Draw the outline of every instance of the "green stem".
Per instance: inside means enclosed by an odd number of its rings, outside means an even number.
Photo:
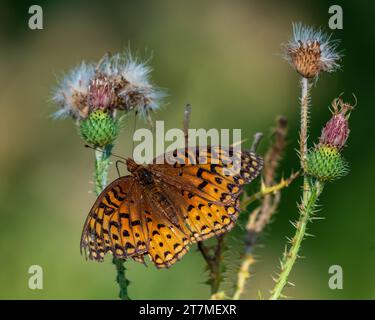
[[[113,146],[111,145],[106,145],[103,149],[99,149],[95,150],[95,171],[94,175],[95,181],[95,191],[97,195],[101,195],[100,194],[106,186],[107,184],[108,171],[110,162],[110,154]]]
[[[306,234],[306,229],[308,221],[310,220],[315,208],[317,200],[323,188],[323,184],[317,181],[313,182],[304,172],[303,187],[303,193],[301,203],[298,207],[299,208],[300,216],[299,220],[295,225],[296,229],[296,233],[291,241],[291,245],[288,251],[284,253],[284,256],[281,262],[281,271],[276,281],[275,287],[271,292],[270,300],[275,300],[283,297],[282,292],[284,288],[288,283],[288,277],[298,256],[301,244]],[[308,138],[309,119],[310,85],[309,80],[303,76],[301,79],[301,96],[300,100],[301,108],[299,147],[299,156],[302,169],[304,170],[307,156],[308,148],[307,142]]]
[[[282,292],[284,288],[288,283],[288,278],[298,256],[302,241],[306,235],[306,231],[307,223],[310,221],[316,207],[318,198],[323,189],[323,184],[317,180],[313,181],[309,178],[306,177],[306,180],[309,185],[308,192],[304,191],[304,196],[299,206],[300,216],[299,221],[295,224],[296,230],[295,235],[291,241],[291,245],[289,249],[285,254],[282,262],[281,263],[281,271],[276,281],[274,289],[272,290],[270,300],[276,300],[283,296]]]
[[[300,132],[299,143],[300,141],[300,148],[299,152],[300,152],[301,167],[304,168],[304,163],[306,159],[307,153],[307,142],[308,136],[309,108],[310,92],[310,88],[309,79],[302,77],[301,82],[301,96],[300,100],[301,106]]]
[[[114,145],[107,145],[101,150],[95,150],[95,171],[94,175],[95,183],[95,191],[98,196],[106,186],[107,184],[108,170],[109,168],[111,151]],[[124,260],[113,258],[113,263],[115,266],[117,271],[117,275],[116,280],[118,284],[120,289],[119,298],[123,300],[130,300],[127,289],[129,282],[126,278],[125,271]]]
[[[305,169],[305,163],[308,149],[307,145],[309,122],[309,111],[310,91],[310,87],[309,80],[303,76],[301,79],[301,96],[300,100],[301,106],[300,132],[299,143],[300,141],[300,158],[301,168]],[[308,197],[309,191],[309,184],[306,175],[304,175],[303,189],[303,193],[304,201]]]
[[[210,285],[211,289],[211,295],[215,295],[218,292],[222,278],[221,274],[222,270],[221,269],[222,253],[224,246],[224,239],[225,235],[221,235],[217,237],[216,247],[208,247],[203,244],[203,242],[198,242],[198,248],[206,262],[209,272],[209,279],[206,283]]]
[[[116,280],[120,288],[119,297],[122,300],[130,300],[127,289],[130,282],[126,277],[125,273],[126,269],[124,265],[124,261],[120,259],[114,258],[113,259],[113,264],[116,266],[117,274]]]

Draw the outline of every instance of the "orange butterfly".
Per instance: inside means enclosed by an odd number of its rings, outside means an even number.
[[[245,184],[249,183],[259,175],[264,162],[261,157],[250,151],[236,151],[232,148],[210,147],[194,149],[188,148],[161,156],[167,161],[171,155],[178,161],[173,164],[169,161],[159,164],[158,158],[148,165],[139,165],[129,158],[126,162],[130,175],[121,177],[114,181],[99,195],[86,220],[81,239],[81,247],[88,255],[89,259],[103,261],[104,256],[108,251],[121,260],[130,257],[136,261],[144,263],[144,256],[148,254],[157,268],[170,267],[188,251],[188,245],[229,231],[234,225],[239,213],[239,197]],[[229,173],[230,162],[239,164],[239,170],[233,174]]]

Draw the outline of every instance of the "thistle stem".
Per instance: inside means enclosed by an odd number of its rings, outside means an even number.
[[[304,163],[307,155],[307,144],[308,132],[309,110],[309,98],[310,92],[309,87],[309,83],[307,78],[302,77],[301,82],[301,101],[300,99],[301,107],[301,116],[300,123],[301,121],[300,134],[300,153],[301,167],[303,168],[304,167]]]
[[[95,171],[94,175],[95,183],[95,191],[98,196],[106,186],[107,182],[108,172],[110,161],[110,156],[113,145],[107,145],[101,150],[95,150]],[[117,275],[116,280],[120,288],[119,297],[122,300],[130,300],[127,289],[130,281],[126,279],[125,272],[126,269],[124,265],[124,261],[120,259],[113,258],[113,263],[115,266],[117,271]]]
[[[303,76],[301,79],[301,113],[300,144],[300,158],[301,168],[304,169],[306,160],[308,147],[307,146],[308,133],[309,121],[309,105],[310,95],[309,80]],[[309,194],[309,184],[306,175],[304,175],[303,186],[303,198],[306,200]]]
[[[236,289],[233,296],[232,300],[239,300],[241,296],[245,290],[245,287],[247,279],[250,278],[250,271],[249,271],[251,264],[252,266],[255,262],[254,258],[253,258],[252,254],[246,252],[245,257],[241,263],[240,269],[237,276],[237,282]]]
[[[273,290],[272,289],[270,300],[276,300],[283,296],[282,292],[284,288],[288,283],[288,277],[293,267],[295,262],[298,257],[298,253],[300,249],[302,241],[306,235],[306,230],[307,224],[311,219],[311,217],[315,210],[318,198],[321,193],[323,189],[323,184],[317,180],[313,182],[310,178],[307,178],[307,182],[309,183],[309,193],[306,198],[302,198],[301,204],[299,206],[300,216],[299,221],[295,224],[296,230],[295,235],[291,241],[291,245],[288,251],[284,255],[283,259],[281,263],[281,271],[276,281],[276,284]]]
[[[298,207],[299,207],[300,217],[295,226],[297,230],[295,235],[291,241],[291,245],[288,251],[285,252],[281,264],[281,271],[276,281],[276,284],[274,288],[271,292],[270,300],[275,300],[283,297],[282,292],[284,288],[288,283],[288,277],[293,267],[298,255],[302,241],[305,237],[307,224],[310,219],[315,207],[318,197],[322,190],[323,186],[319,181],[312,183],[311,179],[304,172],[302,200]],[[301,81],[301,96],[300,100],[301,106],[300,132],[299,141],[300,144],[299,149],[300,163],[303,170],[304,170],[308,149],[307,142],[308,138],[309,118],[310,83],[308,79],[302,76]]]
[[[117,271],[117,275],[116,280],[120,288],[119,297],[122,300],[130,300],[127,289],[130,282],[126,277],[125,273],[126,269],[124,264],[124,260],[113,258],[113,263],[115,266]]]
[[[213,248],[205,246],[202,241],[198,242],[198,248],[206,262],[209,272],[209,279],[207,282],[211,288],[211,295],[215,295],[218,292],[222,278],[221,275],[221,270],[222,252],[224,245],[224,239],[225,235],[221,235],[217,237],[217,243]]]

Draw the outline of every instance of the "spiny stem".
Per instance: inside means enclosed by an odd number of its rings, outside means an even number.
[[[304,165],[304,162],[306,158],[307,154],[307,144],[308,132],[309,110],[309,80],[306,78],[302,77],[301,82],[301,96],[300,101],[301,105],[300,134],[300,152],[301,166],[303,169]]]
[[[224,239],[225,235],[217,236],[217,240],[216,245],[212,248],[205,246],[202,241],[198,242],[198,248],[206,262],[209,270],[209,279],[207,283],[210,284],[211,290],[211,296],[217,293],[219,289],[222,278],[221,273],[221,269],[222,253],[224,246]]]
[[[236,289],[233,296],[233,300],[239,300],[245,289],[246,282],[249,277],[250,277],[250,273],[249,271],[250,267],[255,261],[252,255],[253,254],[247,253],[245,257],[241,263],[241,266],[237,276],[237,282]]]
[[[309,118],[309,109],[310,91],[310,87],[309,80],[303,76],[301,79],[301,105],[300,136],[299,141],[300,139],[300,158],[301,168],[304,168],[308,150],[307,143],[308,136]],[[305,201],[309,194],[309,186],[306,175],[304,175],[303,190],[303,197]]]
[[[245,196],[243,200],[241,202],[241,210],[246,212],[246,208],[252,203],[257,200],[258,200],[267,195],[275,193],[287,187],[297,178],[300,173],[296,172],[291,174],[289,178],[286,179],[282,178],[277,184],[270,186],[266,186],[262,183],[261,190],[257,192],[250,196]]]
[[[310,178],[307,178],[307,182],[309,183],[309,191],[307,195],[303,197],[300,205],[299,206],[300,216],[299,220],[296,224],[296,231],[295,235],[291,241],[291,245],[289,249],[285,254],[283,259],[281,263],[281,271],[276,281],[276,284],[274,288],[271,292],[270,300],[276,300],[282,297],[282,292],[284,288],[288,283],[288,278],[291,271],[298,256],[299,251],[303,240],[306,234],[306,230],[307,224],[315,210],[318,198],[321,193],[323,189],[323,185],[321,182],[317,181],[312,182]]]
[[[94,175],[95,181],[95,191],[98,196],[106,186],[107,182],[108,171],[110,162],[110,156],[113,145],[107,145],[101,150],[99,149],[95,150],[95,171]],[[126,279],[125,272],[124,261],[120,259],[113,258],[113,264],[116,266],[117,274],[116,280],[120,288],[119,298],[123,300],[130,300],[127,289],[130,281]]]
[[[291,245],[288,251],[284,255],[281,265],[281,271],[276,281],[276,284],[274,288],[271,292],[270,300],[275,300],[283,297],[282,292],[284,288],[288,283],[288,277],[298,256],[299,249],[306,233],[306,227],[312,213],[313,214],[317,199],[322,190],[323,186],[319,181],[312,183],[304,171],[303,192],[302,199],[299,208],[300,216],[299,220],[296,224],[296,233],[294,237],[291,241]],[[300,145],[299,152],[300,161],[302,169],[304,170],[308,149],[307,141],[308,137],[309,119],[310,86],[308,79],[302,76],[301,81],[301,96],[300,100],[301,106],[300,133],[299,141]]]
[[[108,170],[110,162],[109,157],[110,159],[110,154],[113,146],[111,145],[106,145],[102,150],[100,149],[96,149],[95,152],[95,171],[94,175],[95,181],[95,191],[98,196],[106,186],[107,182]]]
[[[117,274],[116,280],[120,288],[119,297],[122,300],[130,300],[130,298],[128,294],[127,288],[130,283],[130,282],[126,277],[125,273],[126,269],[124,265],[124,261],[116,258],[113,258],[113,264],[116,266]]]

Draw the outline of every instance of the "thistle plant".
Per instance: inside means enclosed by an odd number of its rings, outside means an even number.
[[[95,194],[99,195],[106,186],[111,152],[122,127],[124,123],[124,118],[126,114],[133,110],[150,121],[150,112],[159,108],[164,93],[153,85],[150,81],[150,74],[152,70],[147,64],[133,57],[128,51],[124,53],[112,55],[107,54],[96,64],[83,62],[64,77],[56,88],[52,100],[61,107],[53,115],[55,119],[70,117],[75,121],[79,134],[87,145],[91,146],[95,153],[94,170]],[[126,277],[125,272],[124,259],[112,258],[117,271],[116,280],[120,289],[119,297],[124,300],[129,299],[128,290],[129,281]]]
[[[276,284],[271,293],[270,299],[278,299],[285,296],[283,292],[284,287],[290,283],[288,279],[299,253],[302,241],[307,235],[307,224],[315,218],[318,199],[323,191],[326,182],[335,180],[348,173],[348,165],[342,157],[341,153],[349,134],[348,118],[352,107],[339,98],[334,100],[332,105],[333,109],[332,117],[324,127],[318,144],[309,149],[308,142],[309,117],[312,104],[310,94],[312,81],[317,82],[319,75],[323,72],[333,72],[340,68],[339,62],[341,55],[337,52],[338,40],[331,40],[331,36],[319,30],[299,24],[293,24],[293,39],[283,46],[285,57],[301,76],[301,110],[299,152],[301,167],[303,174],[303,182],[301,202],[298,204],[299,218],[293,225],[297,231],[286,247],[281,263],[280,273],[275,280]]]

